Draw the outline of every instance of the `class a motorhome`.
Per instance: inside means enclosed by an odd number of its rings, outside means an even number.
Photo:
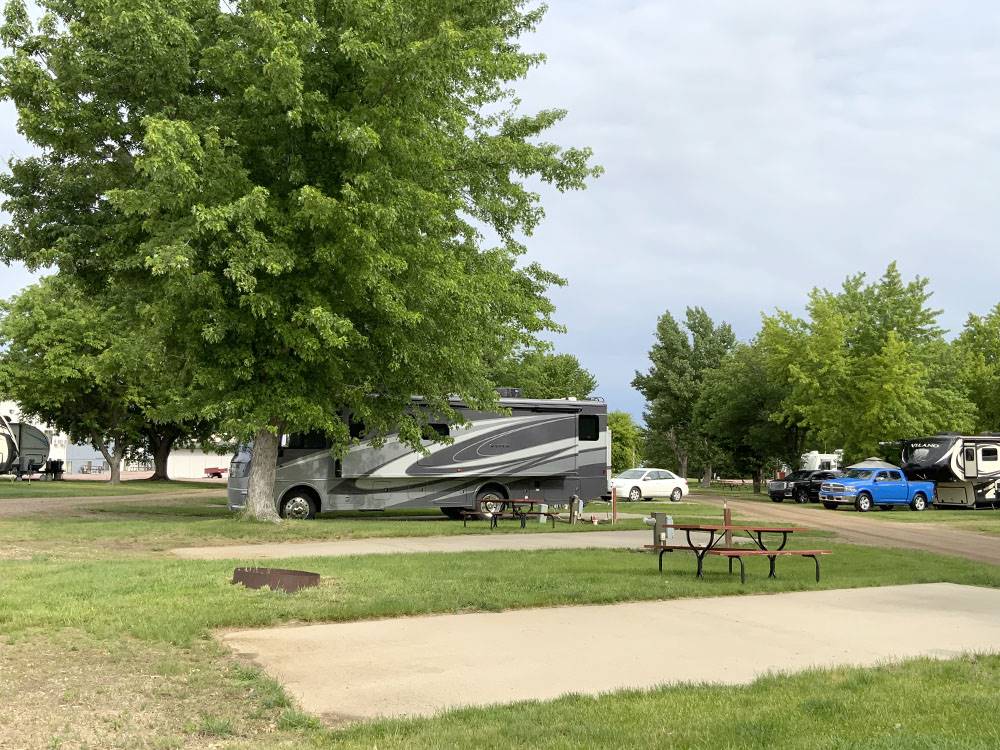
[[[945,434],[901,441],[902,449],[902,467],[908,478],[935,481],[937,489],[936,505],[961,506],[965,507],[988,506],[996,507],[1000,502],[998,487],[1000,480],[1000,434],[987,434],[971,436]]]
[[[22,422],[13,422],[4,416],[0,416],[0,474],[29,474],[45,465],[49,455],[49,442],[44,432],[29,424]]]
[[[275,501],[280,514],[287,518],[312,518],[318,512],[342,510],[382,510],[392,508],[439,508],[446,516],[459,518],[463,509],[498,512],[506,500],[527,498],[555,506],[599,497],[609,491],[610,449],[606,403],[596,400],[500,398],[499,404],[507,413],[475,410],[456,398],[449,403],[462,422],[430,421],[428,427],[449,442],[425,441],[420,452],[390,434],[380,445],[363,437],[363,426],[352,425],[352,433],[360,439],[341,459],[333,456],[326,438],[320,434],[283,435],[276,470]],[[246,446],[232,459],[228,488],[229,507],[235,510],[244,508],[253,446]],[[413,409],[427,408],[420,399],[414,399]]]

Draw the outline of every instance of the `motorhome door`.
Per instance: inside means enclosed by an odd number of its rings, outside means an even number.
[[[976,445],[966,445],[964,448],[964,474],[966,479],[973,479],[977,478],[979,473],[978,468],[978,461]]]

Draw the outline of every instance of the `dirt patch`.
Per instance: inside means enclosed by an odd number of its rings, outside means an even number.
[[[248,669],[224,657],[213,643],[202,643],[186,649],[127,640],[100,643],[83,634],[63,632],[57,636],[37,636],[0,643],[0,749],[9,750],[108,748],[190,748],[198,750],[221,747],[239,739],[281,739],[276,727],[282,711],[289,710],[287,699],[281,690],[255,670]]]
[[[48,515],[58,515],[62,517],[72,517],[75,511],[106,504],[121,504],[151,502],[162,504],[182,500],[188,501],[192,498],[219,496],[218,490],[194,490],[180,492],[137,494],[117,496],[95,496],[64,498],[44,497],[3,499],[0,503],[0,518],[9,517],[38,517]]]

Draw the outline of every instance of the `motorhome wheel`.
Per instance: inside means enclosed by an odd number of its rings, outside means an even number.
[[[480,512],[484,517],[488,514],[493,515],[502,513],[505,507],[504,497],[497,490],[488,489],[480,492],[477,497],[477,506]]]
[[[316,511],[312,499],[303,494],[293,494],[285,499],[282,504],[280,514],[284,519],[301,520],[311,520],[315,518]]]

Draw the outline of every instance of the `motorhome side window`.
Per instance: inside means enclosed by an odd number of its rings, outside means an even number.
[[[595,441],[599,440],[599,420],[597,415],[580,415],[578,429],[579,440],[584,441]]]
[[[433,440],[439,437],[446,437],[450,435],[450,429],[448,424],[444,423],[431,423],[422,426],[422,438],[425,440]]]
[[[981,457],[984,462],[993,462],[998,461],[998,448],[984,447],[981,452]]]
[[[295,450],[316,450],[330,448],[330,444],[324,432],[319,431],[304,433],[297,433],[286,436],[284,443],[284,447]]]

